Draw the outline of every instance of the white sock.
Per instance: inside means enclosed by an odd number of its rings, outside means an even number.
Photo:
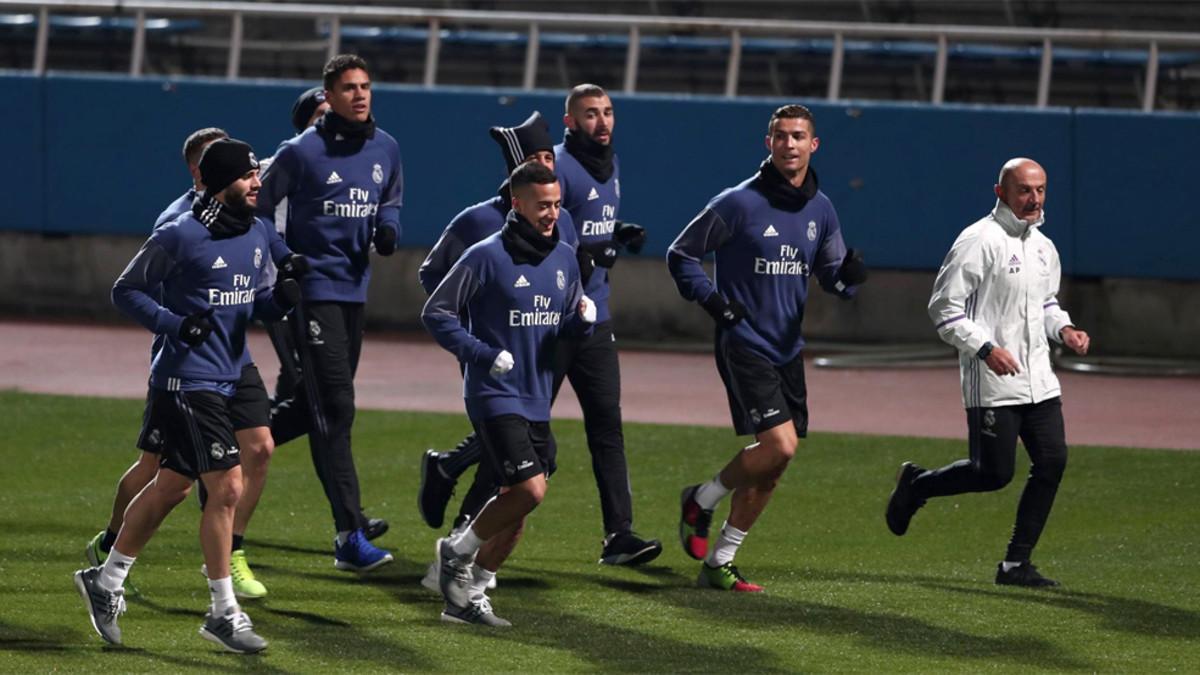
[[[452,550],[461,558],[473,558],[481,546],[484,540],[480,539],[476,534],[473,526],[466,529],[454,538],[451,542]]]
[[[122,588],[125,580],[136,558],[124,555],[114,547],[110,552],[102,568],[98,584],[107,591],[114,592]]]
[[[345,546],[349,536],[353,531],[339,531],[336,536],[337,536],[337,541],[339,546]]]
[[[208,584],[212,601],[212,612],[213,616],[223,616],[229,608],[238,609],[238,604],[233,589],[232,578],[228,576],[220,579],[209,579]]]
[[[738,549],[745,539],[747,532],[735,528],[726,521],[723,525],[719,535],[705,562],[710,567],[719,567],[733,560]]]
[[[469,588],[469,598],[475,599],[486,594],[487,586],[490,581],[495,577],[496,572],[487,570],[478,565],[473,568],[473,578]]]
[[[701,484],[696,491],[694,498],[703,510],[713,510],[731,490],[721,483],[719,474],[708,482]]]
[[[1001,565],[1004,572],[1007,572],[1014,568],[1019,566],[1023,563],[1019,562],[1002,561]]]

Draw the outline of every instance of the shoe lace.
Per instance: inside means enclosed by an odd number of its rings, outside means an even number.
[[[733,577],[737,581],[743,583],[749,583],[747,579],[742,575],[736,566],[731,563],[727,563],[724,567],[726,573]]]
[[[122,614],[126,612],[126,606],[123,589],[109,593],[105,607],[105,618],[110,621]]]
[[[239,611],[228,616],[231,626],[232,633],[237,633],[252,630],[253,625],[250,619],[246,613]]]
[[[481,595],[474,599],[472,603],[472,609],[474,614],[479,615],[490,614],[494,612],[489,598],[485,595]]]
[[[254,580],[255,577],[247,562],[244,557],[237,556],[232,558],[230,567],[232,576],[234,583],[240,584],[245,582]]]

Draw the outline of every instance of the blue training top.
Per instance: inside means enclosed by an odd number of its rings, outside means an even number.
[[[578,246],[584,246],[613,240],[620,203],[619,160],[613,155],[613,172],[607,182],[599,183],[566,149],[565,144],[554,145],[556,166],[555,172],[558,176],[562,190],[562,207],[570,213],[577,231]],[[584,289],[586,294],[597,304],[597,323],[608,321],[611,317],[608,301],[610,290],[607,269],[597,266]]]

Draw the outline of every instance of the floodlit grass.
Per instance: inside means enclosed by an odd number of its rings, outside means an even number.
[[[906,538],[888,534],[881,514],[900,460],[937,466],[961,455],[964,446],[954,441],[816,434],[804,443],[767,512],[744,544],[737,563],[750,580],[767,585],[767,594],[746,596],[693,588],[697,565],[681,553],[675,534],[680,487],[710,477],[738,445],[730,431],[630,423],[626,428],[639,532],[664,539],[666,552],[642,570],[597,566],[602,535],[598,503],[579,422],[555,422],[560,470],[491,597],[498,612],[516,625],[504,631],[440,623],[441,599],[418,585],[438,534],[423,526],[415,510],[419,452],[428,446],[449,447],[468,429],[460,416],[360,411],[355,431],[355,454],[368,513],[390,519],[392,530],[378,542],[394,552],[397,562],[363,578],[333,569],[331,518],[303,440],[278,449],[264,500],[248,535],[248,556],[271,596],[243,604],[271,648],[252,658],[222,653],[196,634],[209,597],[201,575],[195,499],[177,508],[140,558],[132,573],[144,594],[121,620],[126,647],[108,649],[93,632],[71,580],[87,541],[106,521],[116,480],[132,460],[142,404],[131,401],[0,393],[3,487],[0,498],[3,541],[0,570],[0,672],[245,670],[270,672],[497,671],[1136,671],[1197,670],[1200,652],[1200,453],[1073,447],[1064,485],[1035,559],[1044,572],[1064,582],[1062,590],[1036,591],[993,586],[994,566],[1004,551],[1022,479],[1000,493],[935,500],[918,514]]]

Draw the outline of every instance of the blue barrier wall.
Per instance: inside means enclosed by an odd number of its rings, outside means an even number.
[[[1189,199],[1200,170],[1200,116],[914,104],[813,102],[821,145],[813,161],[823,189],[837,205],[848,244],[864,249],[871,265],[901,269],[936,269],[957,232],[991,209],[996,171],[1006,158],[1023,155],[1039,160],[1050,174],[1047,233],[1059,247],[1068,275],[1200,279],[1200,266],[1189,260],[1200,247],[1200,230]],[[179,152],[185,135],[202,126],[222,126],[266,155],[290,132],[290,104],[309,83],[141,79],[118,77],[4,75],[0,80],[22,108],[7,107],[0,139],[0,197],[5,205],[0,229],[56,233],[146,233],[156,214],[190,184]],[[645,255],[660,256],[678,232],[714,194],[751,174],[767,153],[763,145],[767,118],[779,101],[637,95],[617,97],[616,142],[622,165],[623,218],[645,224],[651,233]],[[503,161],[485,129],[494,124],[516,124],[537,108],[551,121],[553,135],[561,132],[562,94],[377,86],[374,105],[379,124],[399,139],[405,166],[404,244],[428,248],[455,212],[492,194],[503,177]]]

